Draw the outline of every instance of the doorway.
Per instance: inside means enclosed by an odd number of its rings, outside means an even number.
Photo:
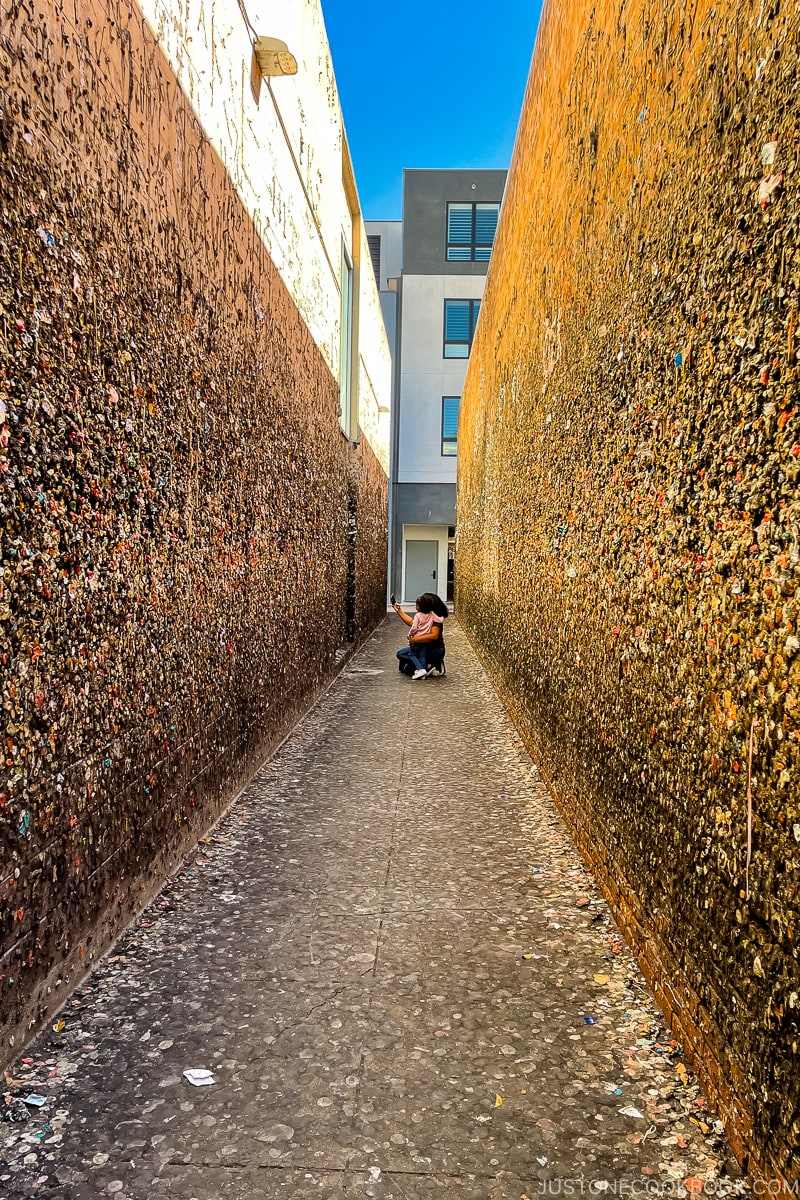
[[[408,603],[412,602],[420,595],[426,592],[437,592],[437,579],[439,544],[436,540],[409,540],[405,543],[406,553],[404,599]]]

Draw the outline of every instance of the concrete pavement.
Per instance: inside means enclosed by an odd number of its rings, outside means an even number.
[[[28,1118],[0,1125],[0,1196],[135,1200],[260,1200],[265,1197],[502,1198],[654,1191],[681,1195],[686,1178],[706,1179],[716,1195],[742,1188],[717,1123],[685,1066],[534,768],[455,620],[447,621],[448,676],[416,683],[398,674],[393,654],[406,630],[390,616],[159,896],[6,1077],[6,1108]],[[189,1068],[212,1072],[213,1085],[193,1086],[182,1073]],[[41,1108],[24,1100],[33,1093],[45,1098]]]

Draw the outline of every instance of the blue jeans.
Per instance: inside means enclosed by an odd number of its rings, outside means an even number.
[[[416,647],[406,646],[397,651],[397,657],[400,666],[400,670],[407,674],[413,673],[416,669],[424,669],[428,666],[441,667],[445,652],[443,645],[435,643],[431,643]]]
[[[410,644],[397,651],[397,656],[401,670],[408,674],[420,669],[425,670],[427,666],[427,661],[426,654],[427,648],[425,645],[412,647]]]

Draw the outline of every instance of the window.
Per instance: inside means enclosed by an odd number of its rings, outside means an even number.
[[[476,328],[481,300],[444,300],[444,358],[468,358]]]
[[[380,289],[380,277],[381,235],[367,235],[368,246],[377,285]]]
[[[461,396],[448,396],[442,398],[442,456],[455,456],[457,452],[457,443],[458,421],[460,402]]]
[[[447,203],[447,241],[446,260],[452,262],[489,262],[498,220],[500,205],[498,201],[493,203]]]
[[[339,378],[340,390],[340,423],[343,431],[350,437],[351,427],[353,328],[353,268],[344,241],[342,241],[341,256],[340,373]]]

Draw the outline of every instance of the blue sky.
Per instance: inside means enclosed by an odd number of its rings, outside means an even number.
[[[363,213],[367,219],[400,219],[403,168],[506,168],[509,164],[540,13],[540,0],[461,0],[456,6],[437,0],[395,0],[392,4],[375,0],[321,0]]]

